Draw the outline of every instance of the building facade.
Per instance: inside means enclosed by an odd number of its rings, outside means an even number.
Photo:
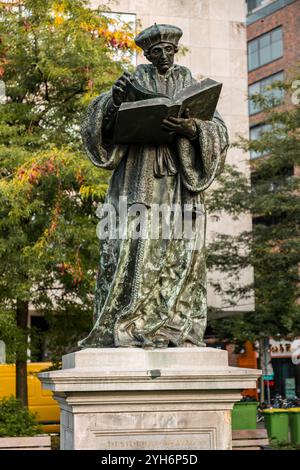
[[[292,78],[296,75],[300,60],[300,0],[247,0],[248,9],[247,24],[248,58],[248,66],[249,96],[255,93],[265,94],[270,93],[266,88],[274,82]],[[259,135],[260,131],[264,129],[264,116],[259,107],[250,102],[249,103],[250,137],[256,139]],[[277,92],[276,99],[283,100],[282,92]],[[284,105],[290,107],[294,104],[285,102]],[[255,158],[255,154],[251,155]]]

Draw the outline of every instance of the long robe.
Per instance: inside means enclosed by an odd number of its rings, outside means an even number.
[[[171,145],[113,145],[108,129],[113,123],[111,92],[99,96],[90,104],[83,126],[83,139],[88,156],[97,167],[113,170],[106,199],[115,208],[117,224],[119,221],[119,199],[126,197],[128,210],[136,204],[142,205],[147,214],[147,236],[136,237],[137,215],[130,215],[126,221],[127,237],[100,240],[100,263],[96,286],[94,310],[94,326],[87,338],[78,343],[81,348],[94,347],[159,347],[195,345],[202,347],[207,315],[206,292],[205,244],[206,219],[204,201],[204,190],[208,188],[222,169],[228,146],[227,128],[217,112],[212,121],[203,121],[196,119],[197,137],[191,141],[178,135]],[[143,87],[173,97],[178,91],[196,82],[186,67],[175,65],[162,77],[153,65],[138,65],[134,77]],[[169,221],[170,234],[166,239],[149,237],[150,227],[158,223],[153,208],[155,204],[190,208],[193,233],[188,239],[176,236],[177,219],[174,214]]]

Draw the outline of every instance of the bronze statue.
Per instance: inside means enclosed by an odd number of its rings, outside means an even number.
[[[206,326],[207,307],[206,302],[205,233],[204,191],[208,188],[222,169],[228,146],[228,137],[226,127],[217,111],[209,122],[189,115],[188,109],[183,116],[164,119],[161,126],[173,139],[169,144],[155,145],[149,143],[115,144],[113,134],[116,117],[121,104],[128,99],[127,89],[132,80],[154,93],[171,96],[196,82],[188,68],[174,64],[174,58],[182,32],[179,27],[163,24],[155,24],[140,33],[135,39],[136,44],[141,47],[150,64],[138,65],[132,77],[127,71],[116,82],[111,91],[99,96],[90,104],[83,126],[83,139],[88,156],[97,167],[113,170],[106,199],[116,212],[116,222],[120,224],[120,198],[125,198],[129,215],[126,221],[127,237],[108,237],[100,240],[100,263],[95,295],[94,326],[88,337],[78,343],[81,348],[94,347],[138,347],[151,348],[197,346],[204,346],[203,337]],[[161,228],[162,220],[156,218],[153,206],[179,207],[188,212],[193,230],[189,239],[177,236],[178,211],[173,213],[168,222],[169,237],[149,237],[149,227],[154,225]],[[138,215],[129,211],[136,203],[147,215],[146,236],[136,237]]]

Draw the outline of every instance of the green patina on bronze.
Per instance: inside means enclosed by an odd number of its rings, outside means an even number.
[[[193,120],[196,132],[192,140],[177,133],[173,145],[114,145],[111,138],[116,109],[113,103],[112,90],[95,99],[89,106],[83,126],[83,139],[88,156],[96,166],[113,170],[107,195],[106,202],[113,204],[118,214],[119,197],[126,195],[129,207],[136,202],[147,208],[149,230],[154,216],[152,204],[190,204],[201,208],[204,215],[197,219],[198,226],[193,239],[189,241],[171,236],[169,240],[131,237],[136,228],[136,216],[128,216],[127,229],[128,237],[124,240],[100,240],[100,263],[95,296],[94,326],[88,337],[79,343],[80,348],[95,347],[159,347],[197,345],[203,347],[203,337],[206,326],[207,307],[206,300],[205,232],[206,226],[204,192],[211,184],[222,169],[228,146],[227,128],[217,112],[212,121]],[[186,67],[173,64],[162,74],[153,63],[148,65],[138,65],[133,79],[147,89],[173,97],[178,91],[196,82]],[[171,234],[175,229],[175,218],[171,224]],[[172,42],[172,30],[169,36],[165,36]],[[168,27],[164,27],[163,34],[167,34]],[[179,39],[176,32],[174,42]],[[155,39],[157,45],[157,28]]]

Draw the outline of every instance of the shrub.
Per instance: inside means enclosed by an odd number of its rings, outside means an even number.
[[[0,400],[0,437],[32,436],[42,432],[41,427],[37,423],[35,418],[35,414],[29,411],[28,408],[24,407],[21,400],[15,398],[12,396],[10,397],[5,397]]]

